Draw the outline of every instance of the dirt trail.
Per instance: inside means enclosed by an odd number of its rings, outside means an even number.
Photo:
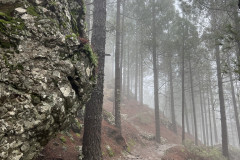
[[[160,160],[166,150],[175,146],[177,145],[175,144],[163,144],[165,145],[151,146],[142,148],[141,146],[137,146],[132,152],[131,150],[131,154],[127,155],[126,155],[121,159],[124,160],[133,160],[137,159],[142,160]]]
[[[122,155],[124,156],[117,159],[120,160],[136,160],[134,159],[143,160],[161,160],[161,157],[164,156],[165,151],[173,147],[178,145],[176,144],[159,144],[151,140],[145,139],[147,138],[143,136],[150,135],[152,134],[142,130],[141,129],[139,126],[135,125],[133,120],[139,115],[134,115],[136,116],[129,117],[125,120],[135,127],[138,131],[142,138],[141,138],[143,142],[144,145],[139,144],[135,145],[133,149],[130,154],[128,154]],[[149,114],[147,113],[140,113],[143,114]]]

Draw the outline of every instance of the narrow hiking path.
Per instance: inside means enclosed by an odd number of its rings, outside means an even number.
[[[118,160],[136,160],[134,159],[143,160],[160,160],[162,156],[164,156],[165,151],[169,149],[170,148],[177,146],[177,144],[174,144],[166,143],[166,141],[163,137],[163,144],[159,144],[154,141],[154,136],[150,133],[142,129],[141,126],[136,125],[134,119],[135,119],[140,116],[148,115],[152,112],[150,111],[146,112],[144,112],[131,116],[127,115],[125,119],[125,121],[129,123],[136,128],[137,131],[141,138],[141,141],[144,143],[135,145],[129,154],[126,154]]]
[[[132,160],[136,159],[143,160],[160,160],[162,156],[164,156],[165,151],[173,147],[178,145],[174,144],[162,144],[164,145],[158,144],[160,145],[150,146],[145,146],[147,147],[139,146],[139,145],[134,148],[131,152],[131,154],[125,155],[123,158],[123,160]]]
[[[146,105],[140,105],[138,101],[133,98],[129,98],[123,97],[122,102],[121,108],[122,126],[122,134],[128,147],[126,152],[124,148],[117,156],[106,159],[109,160],[130,160],[134,159],[145,160],[161,160],[167,150],[176,147],[182,147],[181,142],[181,135],[174,133],[171,129],[171,122],[161,113],[160,119],[161,124],[160,125],[161,139],[162,143],[160,144],[156,143],[154,139],[155,139],[155,114],[153,109]],[[105,91],[104,104],[104,108],[107,112],[112,113],[113,111],[113,90],[110,85],[106,85]],[[178,133],[181,133],[181,128],[182,127],[178,126]],[[190,139],[193,139],[189,134],[185,135]]]

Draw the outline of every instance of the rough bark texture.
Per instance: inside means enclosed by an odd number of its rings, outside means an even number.
[[[213,118],[214,131],[215,143],[218,143],[218,137],[217,128],[215,114],[214,99],[212,90],[211,85],[212,87],[211,83],[212,85],[210,76],[209,74],[209,81],[210,85],[209,83],[210,88],[209,86],[210,92],[210,100],[212,109],[211,107],[212,110]]]
[[[155,114],[155,127],[156,131],[155,140],[159,143],[161,142],[160,133],[160,123],[159,106],[158,87],[158,76],[157,63],[157,59],[156,46],[157,48],[156,39],[156,11],[155,0],[152,0],[152,34],[153,38],[152,39],[153,55],[152,53],[153,59],[153,63],[154,81],[154,96]]]
[[[170,54],[169,59],[169,73],[170,89],[170,93],[171,97],[170,95],[171,101],[170,99],[171,107],[171,116],[173,128],[173,130],[176,134],[177,132],[177,127],[176,123],[175,110],[174,101],[174,97],[173,82],[172,67],[172,57]]]
[[[204,145],[206,145],[206,137],[205,126],[204,115],[203,108],[203,104],[202,100],[203,102],[202,95],[202,86],[200,78],[200,75],[199,77],[199,89],[200,101],[201,115],[202,123],[202,127],[203,137]]]
[[[138,43],[138,39],[136,37],[136,48],[135,63],[135,99],[138,100],[138,76],[139,78],[138,74],[139,70],[139,66],[138,59],[139,59],[138,54],[138,50],[139,52],[138,47],[139,47]]]
[[[33,159],[38,152],[56,133],[67,128],[71,120],[77,112],[77,110],[83,106],[89,98],[95,77],[94,73],[96,62],[95,56],[91,50],[90,46],[78,41],[77,36],[84,37],[84,5],[82,0],[74,0],[70,1],[64,0],[55,1],[31,0],[14,1],[0,0],[0,69],[0,151],[0,160],[16,160],[20,159],[29,160]]]
[[[115,57],[115,123],[116,127],[120,129],[121,132],[121,110],[120,106],[121,96],[121,80],[120,57],[120,37],[121,39],[120,32],[120,12],[121,0],[117,0],[117,14],[116,23],[117,21],[116,28],[116,40]]]
[[[186,102],[186,97],[184,101],[185,105],[185,112],[184,113],[185,117],[186,121],[185,119],[186,123],[187,132],[190,134],[190,130],[189,121],[188,108]]]
[[[222,139],[222,152],[224,156],[228,158],[229,157],[228,146],[228,137],[227,128],[226,115],[224,99],[223,87],[222,80],[221,70],[220,57],[220,52],[219,47],[217,44],[215,47],[215,52],[217,68],[217,73],[218,85],[219,93],[220,109],[221,121]]]
[[[191,93],[192,101],[193,113],[194,123],[194,127],[195,135],[194,133],[195,137],[195,144],[198,145],[198,136],[197,127],[196,112],[195,103],[194,94],[193,79],[191,64],[191,60],[189,55],[189,67],[190,77]]]
[[[125,50],[125,15],[124,17],[125,11],[125,0],[122,0],[122,15],[121,30],[121,57],[120,66],[121,72],[120,70],[121,76],[121,92],[122,94],[120,95],[124,95],[125,93],[124,89],[125,85],[125,83],[123,83],[125,80],[124,75],[123,71],[124,73],[124,68],[123,70],[124,64],[123,64],[124,62],[125,52],[124,48]]]
[[[209,90],[207,87],[207,93],[208,105],[208,109],[209,123],[209,130],[211,146],[213,146],[213,140],[212,129],[211,114],[210,100],[209,95]]]
[[[129,99],[130,91],[130,85],[131,87],[130,82],[130,53],[129,44],[128,42],[128,46],[127,61],[127,96]],[[129,40],[128,41],[129,43]]]
[[[182,72],[181,70],[182,85],[181,88],[182,86],[182,143],[184,143],[185,139],[185,128],[184,119],[185,101],[185,89],[184,85],[185,81],[184,75],[185,69],[184,71],[185,65],[185,52],[184,47],[185,43],[184,45],[185,37],[183,36],[185,36],[183,32],[182,51],[181,55],[182,57],[181,59],[182,63],[181,68]]]
[[[104,74],[105,53],[106,33],[106,0],[95,0],[94,3],[93,21],[92,44],[94,51],[98,57],[98,70],[97,83],[93,90],[91,97],[89,101],[86,106],[85,112],[84,125],[83,148],[84,160],[102,160],[101,141],[101,133],[102,111],[103,102]]]
[[[205,93],[205,91],[202,86],[202,92],[203,96],[202,94],[203,100],[203,107],[205,115],[205,120],[206,134],[206,138],[207,146],[209,146],[209,137],[208,122],[208,118],[207,113],[208,115],[206,105]]]

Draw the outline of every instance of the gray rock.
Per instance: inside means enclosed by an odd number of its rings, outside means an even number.
[[[5,20],[0,22],[0,52],[0,160],[17,160],[21,159],[28,160],[32,160],[56,133],[64,130],[69,126],[71,121],[79,111],[85,104],[89,98],[94,82],[94,72],[96,65],[84,46],[78,42],[77,36],[84,37],[84,14],[81,14],[84,8],[82,0],[63,0],[55,1],[33,0],[22,0],[23,4],[18,0],[0,0],[0,5],[5,6],[10,8],[9,13],[2,13],[0,18]]]

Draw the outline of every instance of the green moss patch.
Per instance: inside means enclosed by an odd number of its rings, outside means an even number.
[[[29,6],[27,9],[27,13],[33,16],[39,16],[39,14],[37,12],[35,7],[33,6]]]
[[[0,37],[0,46],[3,48],[10,48],[12,47],[16,48],[17,44],[16,44],[17,42],[15,38],[13,41],[8,38],[12,36],[12,34],[16,34],[21,35],[21,31],[24,30],[25,26],[24,22],[21,19],[17,19],[10,16],[3,12],[0,12],[0,33],[1,33],[6,36],[5,38],[1,36]]]
[[[85,44],[83,48],[84,52],[88,55],[92,65],[97,66],[98,62],[98,57],[97,56],[93,51],[90,45],[89,44]]]
[[[106,147],[108,155],[110,156],[108,157],[114,157],[115,154],[111,147],[108,145]]]
[[[62,141],[60,142],[66,143],[66,138],[63,136],[62,136],[58,138]]]
[[[75,38],[76,40],[77,36],[75,33],[71,33],[73,34],[67,35],[66,34],[65,39]]]

